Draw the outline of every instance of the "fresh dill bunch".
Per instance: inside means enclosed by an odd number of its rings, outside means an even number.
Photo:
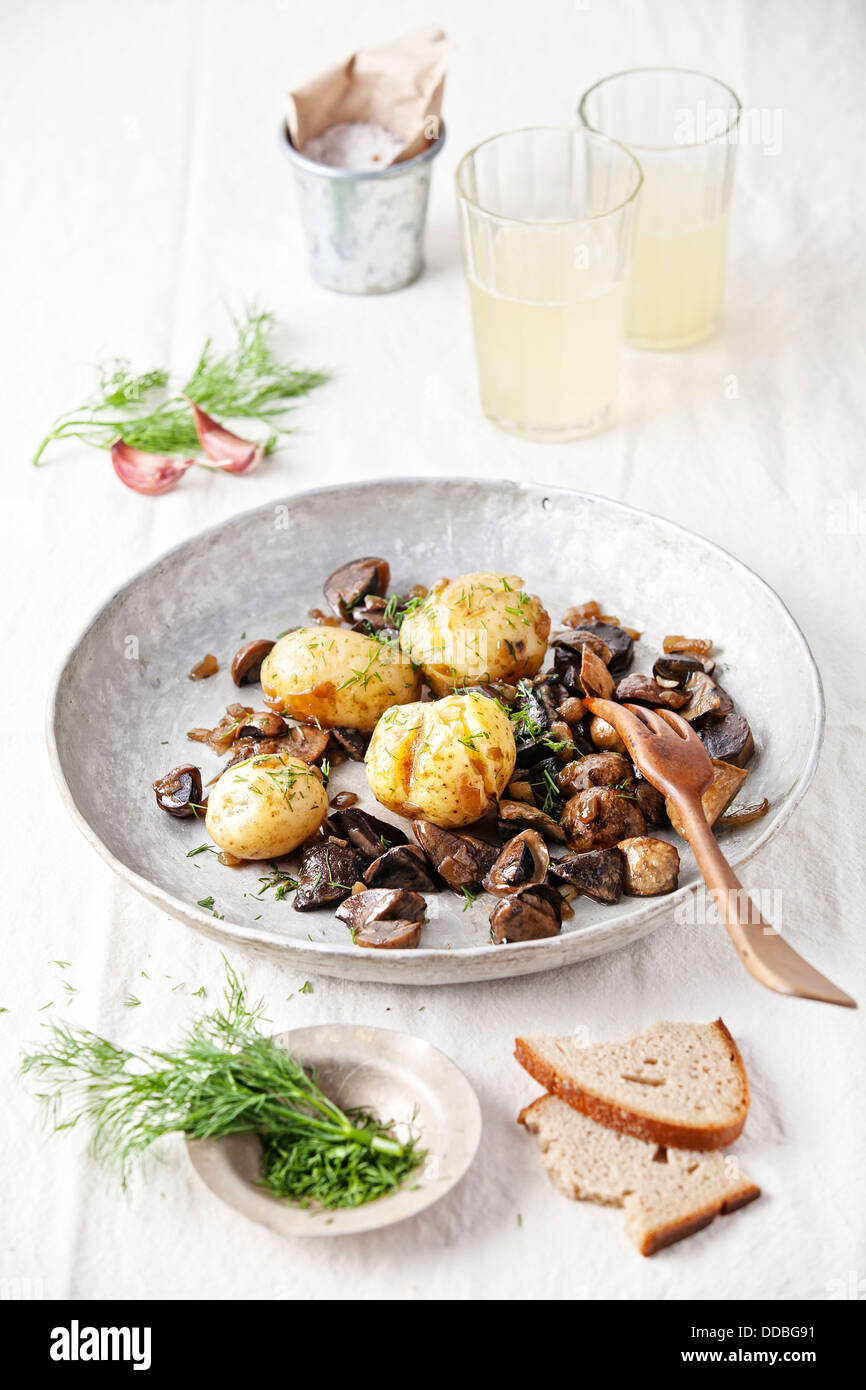
[[[54,1132],[71,1129],[80,1123],[91,1130],[91,1151],[97,1160],[118,1170],[124,1182],[136,1162],[154,1142],[174,1132],[197,1140],[241,1133],[255,1133],[262,1145],[262,1184],[272,1193],[304,1207],[314,1202],[324,1208],[353,1207],[395,1190],[426,1156],[413,1139],[401,1144],[384,1124],[365,1111],[344,1111],[324,1094],[316,1081],[291,1055],[259,1030],[264,1003],[249,1004],[242,980],[227,963],[223,1003],[194,1022],[176,1049],[131,1052],[86,1029],[51,1021],[47,1045],[22,1057],[21,1074],[35,1078],[37,1097]]]
[[[283,435],[292,432],[284,417],[294,408],[293,401],[328,380],[328,373],[297,368],[280,360],[271,343],[274,315],[249,307],[240,315],[232,318],[236,341],[226,353],[219,355],[208,338],[189,379],[176,391],[171,389],[168,372],[158,368],[135,376],[125,358],[112,359],[100,368],[97,390],[83,405],[58,417],[34,454],[33,463],[38,464],[45,449],[56,440],[75,438],[107,450],[118,437],[132,447],[169,456],[189,456],[199,453],[199,442],[188,401],[192,400],[219,421],[254,420],[270,431],[263,444],[270,453]]]

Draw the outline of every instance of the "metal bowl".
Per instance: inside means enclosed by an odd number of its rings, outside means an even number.
[[[681,885],[675,894],[653,899],[627,898],[610,908],[581,897],[557,938],[493,947],[488,940],[489,898],[480,897],[469,910],[452,894],[429,895],[431,920],[414,952],[355,948],[342,924],[328,911],[301,914],[269,894],[256,898],[266,865],[223,870],[212,855],[186,856],[207,838],[201,822],[173,820],[155,809],[151,782],[165,770],[193,758],[209,779],[222,764],[205,746],[187,742],[186,729],[214,722],[231,700],[255,701],[232,685],[228,664],[242,637],[272,636],[306,620],[325,576],[353,555],[382,554],[391,561],[394,591],[483,568],[518,573],[543,598],[556,624],[567,605],[593,597],[645,635],[636,645],[635,670],[649,670],[666,632],[712,637],[720,651],[721,680],[751,723],[757,747],[745,798],[768,797],[772,809],[763,820],[725,832],[724,848],[734,867],[751,858],[784,824],[808,788],[819,759],[824,713],[819,675],[804,637],[780,598],[757,575],[716,545],[666,520],[604,498],[530,483],[424,478],[365,482],[304,493],[241,515],[186,542],[134,578],[101,609],[64,662],[50,698],[47,741],[63,798],[86,838],[125,880],[178,919],[217,938],[276,953],[304,970],[351,978],[428,984],[499,978],[557,967],[631,944],[672,913],[700,880],[691,852],[681,841]],[[371,805],[362,765],[349,763],[336,769],[331,790],[354,789]],[[221,672],[205,682],[190,682],[187,672],[208,650],[219,655]],[[198,905],[213,896],[213,909]]]

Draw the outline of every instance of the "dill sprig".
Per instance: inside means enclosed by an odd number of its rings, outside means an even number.
[[[315,1078],[259,1029],[264,1002],[249,1005],[243,982],[226,962],[227,977],[222,1004],[196,1021],[175,1049],[130,1051],[86,1029],[52,1021],[47,1045],[23,1057],[21,1070],[40,1085],[36,1094],[55,1133],[81,1124],[91,1129],[91,1151],[97,1160],[118,1170],[124,1182],[135,1163],[153,1143],[173,1132],[200,1139],[252,1132],[262,1142],[261,1182],[270,1192],[305,1208],[313,1203],[323,1208],[354,1207],[396,1190],[425,1157],[413,1139],[401,1144],[386,1125],[364,1110],[342,1110],[322,1092]]]
[[[136,375],[125,358],[113,359],[100,368],[97,390],[85,404],[59,417],[36,450],[32,463],[38,464],[49,443],[71,437],[107,450],[119,436],[128,445],[161,455],[186,457],[199,453],[199,442],[188,400],[192,400],[222,423],[252,419],[270,432],[264,442],[266,452],[271,452],[282,436],[292,432],[283,419],[293,408],[291,402],[328,380],[327,373],[299,369],[280,360],[272,346],[273,315],[249,307],[238,318],[232,317],[236,337],[232,348],[222,356],[215,351],[211,338],[206,341],[192,374],[179,391],[172,390],[168,373],[160,368]]]

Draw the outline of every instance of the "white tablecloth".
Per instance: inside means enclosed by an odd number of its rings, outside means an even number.
[[[60,805],[43,752],[42,711],[49,674],[95,608],[135,570],[206,525],[309,485],[400,473],[527,477],[597,491],[664,514],[728,547],[776,587],[808,635],[824,678],[828,705],[826,747],[814,786],[793,820],[744,875],[752,891],[781,889],[789,938],[839,982],[863,994],[862,831],[854,808],[863,786],[863,350],[862,7],[777,0],[595,0],[528,7],[523,0],[347,3],[36,1],[0,11],[4,169],[2,180],[4,629],[7,711],[2,728],[4,941],[0,981],[3,1092],[0,1296],[354,1298],[811,1298],[863,1295],[863,1033],[859,1015],[771,996],[746,977],[722,932],[666,924],[639,946],[574,968],[499,984],[397,989],[317,978],[302,996],[303,974],[230,951],[279,1026],[348,1019],[411,1030],[444,1048],[468,1074],[484,1106],[484,1146],[465,1182],[425,1216],[383,1234],[336,1241],[284,1242],[223,1206],[195,1179],[180,1142],[126,1195],[87,1159],[78,1138],[46,1139],[14,1073],[17,1047],[36,1036],[47,1005],[116,1037],[165,1044],[185,1021],[201,984],[213,1000],[223,971],[218,950],[136,896],[88,849]],[[715,339],[689,354],[627,357],[618,427],[581,444],[539,447],[501,435],[480,416],[451,180],[460,153],[501,127],[569,121],[581,91],[600,75],[636,64],[672,63],[715,72],[781,124],[781,151],[739,151],[725,327]],[[564,1203],[550,1188],[514,1115],[536,1089],[510,1057],[516,1031],[587,1028],[592,1039],[633,1031],[657,1017],[709,1019],[721,1013],[743,1046],[754,1099],[739,1158],[766,1194],[756,1206],[651,1261],[640,1260],[622,1235],[618,1213]],[[446,93],[447,148],[434,169],[426,275],[408,292],[370,300],[335,296],[310,283],[290,182],[276,139],[286,90],[342,54],[435,17],[457,41]],[[155,502],[122,489],[103,454],[69,446],[32,471],[28,457],[51,418],[90,390],[93,363],[113,352],[183,370],[208,331],[222,332],[225,306],[255,298],[277,313],[298,362],[332,366],[337,377],[297,412],[298,435],[278,458],[247,479],[201,473]]]

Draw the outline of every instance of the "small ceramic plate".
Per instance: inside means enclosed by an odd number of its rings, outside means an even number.
[[[450,1191],[470,1167],[480,1142],[482,1124],[479,1102],[466,1077],[446,1055],[422,1039],[391,1030],[364,1026],[324,1025],[296,1029],[275,1037],[307,1069],[316,1070],[322,1090],[343,1108],[364,1107],[385,1121],[392,1121],[398,1139],[416,1133],[427,1158],[397,1193],[355,1208],[321,1211],[299,1209],[259,1188],[259,1147],[251,1135],[186,1142],[195,1170],[215,1195],[247,1217],[285,1236],[331,1236],[355,1234],[392,1225],[426,1209]]]

